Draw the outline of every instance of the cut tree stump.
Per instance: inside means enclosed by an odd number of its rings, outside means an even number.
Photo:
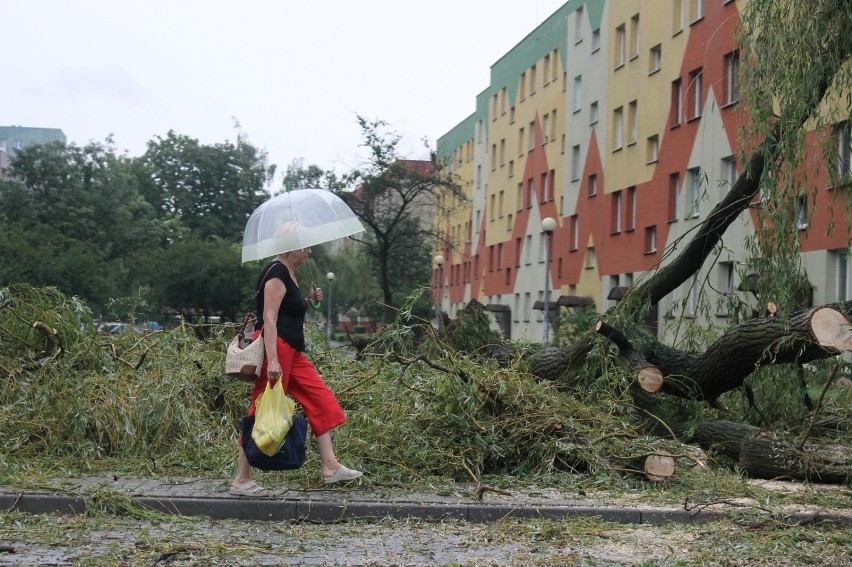
[[[664,378],[660,369],[654,366],[649,365],[641,368],[640,369],[637,374],[637,382],[640,388],[645,391],[650,393],[654,393],[660,390],[664,383]]]
[[[663,448],[655,452],[644,457],[636,461],[633,466],[636,472],[651,482],[661,482],[666,480],[673,476],[675,469],[675,460],[671,453]]]
[[[811,321],[812,332],[818,344],[827,349],[842,352],[847,352],[852,351],[852,327],[844,314],[836,309],[827,307],[821,307],[812,314]]]

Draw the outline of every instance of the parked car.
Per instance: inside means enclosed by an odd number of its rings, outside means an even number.
[[[133,325],[121,322],[103,322],[98,325],[97,329],[98,333],[111,335],[129,331],[144,335],[151,332],[151,328],[141,325],[135,324]]]

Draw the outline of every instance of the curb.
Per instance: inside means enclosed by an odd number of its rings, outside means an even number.
[[[130,496],[137,504],[162,513],[184,516],[204,516],[215,519],[225,519],[322,523],[337,523],[355,520],[400,519],[417,519],[432,520],[455,519],[475,523],[497,522],[506,519],[536,519],[559,520],[584,517],[596,517],[608,522],[627,524],[705,523],[720,520],[730,515],[724,512],[704,509],[697,511],[667,508],[640,508],[562,504],[552,505],[534,503],[528,505],[400,502],[394,501],[374,502],[357,500],[344,502],[298,498],[192,497],[174,497]],[[11,494],[7,491],[0,494],[0,508],[8,512],[14,511],[35,514],[86,514],[89,505],[85,497],[42,492],[22,492]],[[796,513],[784,517],[785,521],[803,525],[825,522],[830,522],[852,527],[852,517],[842,515],[815,513]]]

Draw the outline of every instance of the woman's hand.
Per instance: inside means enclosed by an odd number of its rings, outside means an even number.
[[[323,292],[321,288],[315,287],[314,287],[311,292],[309,297],[312,301],[317,302],[321,301],[323,297]]]
[[[267,367],[267,377],[270,382],[274,382],[282,378],[283,373],[280,365],[277,360],[269,360]]]

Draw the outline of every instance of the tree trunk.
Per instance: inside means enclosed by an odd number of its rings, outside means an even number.
[[[832,357],[844,352],[852,352],[852,328],[844,312],[828,306],[820,306],[796,312],[785,318],[773,316],[747,320],[726,332],[703,353],[680,351],[653,340],[634,346],[627,338],[604,323],[598,323],[597,332],[613,341],[619,347],[619,355],[623,363],[633,370],[639,387],[648,392],[660,391],[680,397],[692,399],[714,400],[724,393],[741,387],[746,377],[762,366],[797,362],[802,363]],[[553,380],[571,386],[572,375],[566,372],[566,366],[574,364],[583,352],[588,353],[583,341],[581,345],[568,349],[547,348],[542,351],[530,367],[538,378]]]
[[[648,362],[661,370],[665,380],[660,391],[682,397],[712,400],[724,393],[741,387],[745,378],[761,366],[798,362],[802,363],[831,357],[844,352],[852,351],[852,329],[846,316],[835,308],[823,306],[804,310],[793,314],[788,318],[766,317],[744,321],[723,335],[703,353],[685,353],[655,342],[644,354]]]
[[[810,443],[800,450],[766,432],[760,432],[755,435],[743,439],[740,451],[739,466],[751,476],[757,478],[770,479],[783,478],[828,483],[844,483],[852,479],[852,448],[844,445],[832,445],[820,446]]]
[[[744,439],[755,435],[761,430],[758,426],[724,420],[706,420],[696,424],[689,422],[677,424],[671,428],[681,441],[697,444],[704,449],[717,452],[736,460],[739,460],[741,445]]]

